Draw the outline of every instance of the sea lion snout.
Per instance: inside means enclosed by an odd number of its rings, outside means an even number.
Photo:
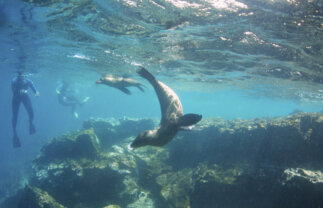
[[[150,142],[152,135],[152,131],[150,130],[146,130],[148,131],[144,131],[139,134],[136,138],[129,146],[134,149],[137,148],[151,144],[150,143]]]
[[[101,78],[95,82],[97,83],[95,84],[101,84],[102,82],[102,78]]]

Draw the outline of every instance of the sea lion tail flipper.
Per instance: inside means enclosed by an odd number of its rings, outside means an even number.
[[[126,94],[131,95],[131,93],[127,88],[123,87],[124,88],[117,88]]]
[[[144,89],[143,89],[141,84],[139,84],[138,86],[137,84],[138,89],[143,92],[144,92]]]
[[[150,72],[143,67],[140,67],[140,68],[137,72],[140,76],[148,80],[154,80],[155,78]]]
[[[179,126],[190,126],[195,124],[201,120],[202,119],[202,115],[196,114],[186,114],[181,117],[180,117],[178,122]]]

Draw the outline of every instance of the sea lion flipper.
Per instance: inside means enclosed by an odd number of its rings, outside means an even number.
[[[141,86],[140,84],[138,86],[137,84],[137,88],[141,91],[144,92],[144,90]]]
[[[163,89],[161,89],[160,83],[156,79],[148,70],[143,67],[140,67],[140,68],[137,72],[139,75],[149,81],[150,83],[154,88],[156,92],[158,97],[161,104],[162,105],[163,105],[162,103],[164,99],[160,97],[165,97],[166,95]],[[162,106],[162,109],[164,109],[164,106]]]
[[[155,80],[155,78],[148,70],[143,67],[140,67],[140,68],[137,72],[140,76],[148,80],[148,81]]]
[[[202,119],[202,115],[196,114],[187,114],[183,115],[183,116],[179,118],[178,122],[179,126],[190,126],[195,124],[201,120]]]
[[[123,92],[129,95],[131,95],[131,93],[127,88],[123,87],[124,88],[117,88],[119,89]]]

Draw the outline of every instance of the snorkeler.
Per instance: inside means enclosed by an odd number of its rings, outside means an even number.
[[[13,147],[16,148],[20,147],[21,145],[20,141],[17,135],[16,129],[19,110],[20,104],[22,102],[26,109],[28,113],[29,119],[29,131],[30,135],[31,135],[37,132],[33,124],[33,120],[34,116],[33,110],[30,99],[28,95],[28,88],[30,87],[35,94],[35,96],[39,96],[39,92],[36,89],[32,81],[28,79],[26,75],[22,73],[24,72],[19,71],[17,76],[13,78],[11,84],[13,93],[12,104],[12,110],[13,116],[12,120],[13,132]]]
[[[64,81],[56,88],[56,92],[58,95],[58,100],[61,105],[66,106],[70,106],[72,107],[71,110],[75,117],[78,118],[78,113],[76,112],[76,108],[77,106],[81,106],[85,103],[91,98],[89,97],[87,97],[82,100],[84,101],[80,101],[75,95],[75,91],[70,88],[68,83]]]

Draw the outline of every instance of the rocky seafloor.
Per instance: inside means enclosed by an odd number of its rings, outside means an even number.
[[[195,130],[179,132],[173,141],[164,147],[144,147],[129,152],[127,146],[142,130],[155,128],[157,121],[148,119],[91,119],[85,122],[81,130],[54,138],[42,148],[39,155],[33,162],[33,173],[24,189],[18,190],[17,194],[7,199],[0,207],[11,208],[121,208],[207,208],[300,207],[323,207],[323,113],[299,113],[291,116],[267,119],[236,120],[204,119],[196,126]]]

